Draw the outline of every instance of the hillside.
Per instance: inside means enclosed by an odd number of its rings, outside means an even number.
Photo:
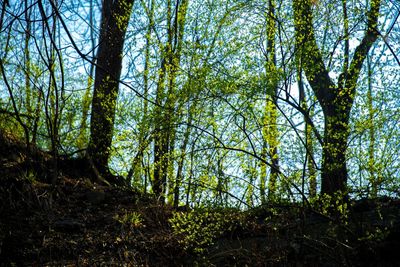
[[[23,144],[2,133],[0,163],[0,261],[2,266],[108,266],[124,264],[128,266],[398,266],[400,262],[398,255],[400,244],[400,200],[388,198],[352,201],[346,218],[334,219],[319,212],[317,208],[307,208],[298,203],[277,203],[244,211],[218,207],[207,207],[192,209],[182,207],[176,210],[166,204],[159,203],[152,195],[138,192],[131,188],[110,187],[93,183],[79,160],[67,159],[60,161],[59,180],[54,188],[46,178],[52,174],[51,155],[32,148],[29,155]]]

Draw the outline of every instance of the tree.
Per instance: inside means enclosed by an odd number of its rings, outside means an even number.
[[[322,177],[322,193],[356,192],[358,196],[378,196],[398,189],[398,114],[399,47],[397,43],[399,10],[395,3],[368,0],[364,6],[358,1],[300,0],[278,1],[183,0],[45,1],[24,0],[20,1],[0,1],[0,101],[0,128],[31,145],[50,152],[55,158],[87,155],[95,177],[105,183],[119,183],[119,179],[111,173],[108,165],[112,160],[113,173],[126,177],[129,184],[143,191],[151,189],[159,198],[177,206],[186,200],[187,205],[210,203],[221,205],[256,205],[272,200],[315,197]],[[50,166],[57,178],[57,160]],[[379,45],[374,41],[381,34],[383,38]]]
[[[303,179],[305,178],[304,176],[307,175],[309,187],[309,197],[316,197],[317,193],[317,186],[315,161],[314,146],[314,138],[312,130],[312,126],[308,118],[312,115],[314,108],[313,104],[309,109],[307,102],[306,96],[306,92],[302,76],[302,71],[301,66],[297,66],[297,82],[299,89],[299,100],[300,106],[306,114],[304,115],[305,131],[305,149],[306,151],[304,168],[308,169],[303,171]],[[305,183],[303,180],[303,192],[304,194],[304,187]]]
[[[90,139],[87,153],[89,158],[98,172],[106,181],[111,182],[112,177],[108,166],[112,141],[115,115],[116,103],[118,95],[119,83],[122,68],[123,48],[127,27],[132,12],[133,0],[118,0],[114,1],[108,0],[104,0],[102,8],[102,15],[99,42],[97,54],[97,62],[95,74],[94,91],[92,102],[92,107],[90,133]]]
[[[313,16],[312,7],[314,1],[308,0],[293,0],[296,46],[299,50],[301,61],[306,77],[312,88],[323,111],[325,121],[324,126],[324,133],[323,156],[321,179],[321,193],[324,194],[332,195],[338,192],[346,193],[348,175],[346,163],[346,151],[349,132],[349,126],[350,112],[353,104],[357,86],[357,83],[363,63],[371,47],[378,37],[377,27],[381,0],[372,0],[369,9],[366,13],[367,23],[363,38],[360,43],[356,48],[350,62],[349,43],[349,35],[347,11],[347,5],[346,0],[343,0],[344,22],[344,39],[345,45],[343,69],[339,77],[337,84],[330,78],[328,70],[325,66],[320,48],[318,46],[315,35],[315,29],[313,25]]]
[[[168,1],[167,6],[167,42],[164,47],[157,86],[156,93],[156,103],[159,105],[155,108],[154,121],[155,130],[154,137],[154,161],[153,184],[153,190],[163,203],[167,186],[168,173],[171,167],[171,154],[174,150],[175,134],[175,126],[174,124],[176,117],[175,111],[177,102],[177,97],[176,80],[181,58],[181,54],[185,25],[186,16],[189,0],[176,1],[174,15],[172,1]]]
[[[132,176],[133,178],[133,184],[139,186],[143,173],[145,177],[145,181],[143,187],[146,192],[147,180],[147,173],[143,169],[143,165],[144,153],[150,142],[150,138],[146,138],[147,135],[149,135],[149,116],[148,112],[149,108],[149,104],[147,100],[149,93],[149,83],[150,63],[152,35],[153,30],[154,26],[154,18],[155,0],[151,0],[150,7],[146,6],[144,1],[141,2],[147,14],[148,18],[148,23],[146,32],[145,37],[146,42],[144,56],[143,86],[144,91],[143,96],[144,97],[143,104],[141,112],[142,114],[140,123],[138,125],[138,147],[130,169],[127,176],[128,183],[132,183]]]
[[[44,26],[43,35],[43,40],[45,40],[44,51],[39,52],[42,58],[45,58],[45,65],[49,74],[48,79],[47,89],[45,93],[45,111],[47,132],[50,138],[51,150],[53,157],[53,170],[52,184],[55,185],[58,177],[58,160],[60,144],[60,129],[63,99],[65,91],[65,79],[62,54],[57,39],[60,38],[58,30],[58,22],[56,12],[53,10],[57,8],[57,0],[51,5],[51,16],[48,16],[42,1],[38,1],[38,6]],[[47,35],[49,40],[46,40]]]
[[[263,137],[263,143],[262,154],[266,159],[267,155],[271,160],[271,165],[268,186],[268,199],[273,200],[275,197],[277,187],[276,187],[279,171],[279,161],[278,150],[279,140],[277,125],[277,120],[278,114],[277,103],[278,85],[279,81],[276,63],[276,40],[276,19],[275,8],[276,4],[274,0],[269,0],[268,5],[266,29],[267,35],[267,41],[265,54],[266,60],[265,67],[267,79],[266,90],[267,91],[266,98],[265,108],[263,116],[263,127],[262,131]],[[262,202],[265,202],[265,187],[266,169],[267,167],[265,163],[261,163],[261,186],[260,184]]]
[[[77,145],[79,149],[84,149],[87,145],[87,119],[89,114],[91,98],[91,93],[93,85],[94,80],[93,75],[94,77],[95,64],[90,64],[89,69],[89,74],[87,80],[87,87],[83,96],[82,101],[82,113],[80,121],[79,133],[77,139]],[[95,38],[94,34],[95,30],[94,23],[94,0],[90,0],[89,5],[89,29],[91,53],[93,60],[95,60]]]

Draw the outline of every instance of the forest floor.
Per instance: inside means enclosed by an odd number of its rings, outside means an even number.
[[[152,195],[141,193],[131,189],[104,186],[93,184],[84,171],[80,172],[75,161],[66,161],[61,165],[57,186],[53,187],[43,177],[52,176],[45,171],[50,167],[44,162],[51,157],[37,150],[28,160],[23,144],[1,135],[0,143],[0,266],[287,266],[400,266],[400,200],[388,198],[352,201],[346,218],[335,219],[300,204],[292,203],[270,205],[244,211],[222,208],[185,209],[177,210],[168,205],[159,203]]]

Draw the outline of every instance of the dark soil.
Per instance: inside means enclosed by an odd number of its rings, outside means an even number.
[[[159,203],[150,195],[141,193],[129,188],[104,186],[93,183],[84,162],[66,158],[60,165],[57,186],[52,186],[47,176],[52,175],[49,154],[33,149],[27,150],[24,145],[3,134],[0,140],[0,266],[208,266],[400,266],[400,200],[388,198],[352,201],[347,218],[333,218],[322,214],[315,209],[305,208],[298,204],[277,204],[245,211],[216,209],[211,212],[229,215],[229,222],[224,224],[225,230],[217,235],[200,252],[183,245],[184,236],[173,230],[169,221],[176,211],[168,205]],[[127,219],[133,213],[139,220]],[[194,212],[188,210],[178,212]]]

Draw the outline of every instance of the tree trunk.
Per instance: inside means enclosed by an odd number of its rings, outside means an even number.
[[[88,141],[87,132],[87,119],[89,115],[91,99],[91,93],[94,81],[93,77],[95,68],[94,64],[91,64],[87,81],[87,87],[83,96],[82,103],[82,112],[80,121],[79,132],[77,138],[77,145],[78,149],[84,149],[87,145]],[[95,48],[94,25],[93,21],[94,13],[94,0],[90,0],[89,9],[89,16],[90,36],[92,55],[93,60],[95,60]],[[84,156],[84,153],[81,154]]]
[[[309,187],[309,197],[316,197],[317,193],[317,188],[316,171],[314,151],[314,145],[313,126],[308,119],[312,116],[314,108],[313,107],[309,108],[307,103],[306,94],[303,81],[301,64],[297,64],[297,82],[299,90],[299,99],[300,107],[306,112],[303,117],[304,117],[305,129],[305,146],[306,152],[305,159],[305,163],[304,167],[307,167],[307,175]],[[303,192],[304,194],[304,189],[305,183],[303,179]]]
[[[176,209],[179,205],[179,191],[183,178],[183,170],[186,154],[187,145],[188,145],[191,132],[191,126],[190,126],[192,122],[192,109],[193,111],[192,105],[196,106],[196,103],[193,103],[189,108],[189,117],[187,121],[187,125],[185,130],[183,142],[180,148],[181,154],[179,158],[177,172],[175,181],[174,194],[174,199],[173,204]]]
[[[185,24],[186,14],[188,6],[189,0],[176,1],[174,15],[172,13],[172,2],[168,0],[167,17],[167,30],[168,40],[165,49],[165,57],[162,62],[157,90],[157,95],[156,102],[163,106],[163,110],[157,107],[155,110],[154,161],[153,190],[161,202],[165,202],[165,194],[167,190],[168,173],[172,174],[170,164],[174,163],[170,159],[174,148],[175,128],[174,122],[177,116],[176,111],[177,96],[176,87],[176,78],[178,74]],[[165,82],[167,78],[167,93],[166,90]]]
[[[366,12],[367,23],[363,38],[354,51],[351,63],[349,63],[349,57],[348,40],[345,40],[343,71],[339,76],[337,86],[332,80],[327,69],[324,64],[321,51],[317,44],[313,22],[312,1],[308,0],[293,0],[293,4],[295,31],[295,38],[297,50],[300,55],[300,61],[308,81],[322,108],[325,122],[323,152],[321,180],[321,194],[333,195],[337,192],[347,194],[347,180],[348,176],[346,164],[346,157],[347,141],[349,134],[349,123],[350,113],[354,100],[359,75],[364,61],[371,47],[378,37],[378,33],[376,30],[381,0],[372,0],[370,4],[370,9]],[[344,30],[347,31],[348,25],[346,24],[347,14],[346,2],[344,0],[343,5],[345,21]]]
[[[149,134],[149,125],[148,102],[147,100],[149,92],[149,79],[151,48],[151,41],[152,30],[154,26],[154,18],[155,0],[150,1],[150,7],[147,7],[144,2],[142,2],[144,9],[147,10],[149,22],[147,28],[146,36],[145,37],[146,41],[145,50],[145,56],[143,76],[143,87],[144,93],[142,118],[138,126],[139,130],[138,139],[138,150],[136,155],[132,162],[132,166],[128,174],[127,179],[130,185],[132,182],[133,177],[133,185],[137,187],[141,185],[145,192],[146,188],[145,181],[142,185],[142,175],[146,175],[143,166],[144,153],[148,148],[150,142],[151,142],[150,138],[145,137]]]
[[[125,35],[132,9],[133,0],[116,0],[118,1],[105,0],[103,3],[99,45],[97,53],[97,63],[95,75],[94,92],[92,100],[92,107],[90,133],[90,139],[88,149],[88,154],[100,175],[104,176],[103,178],[107,180],[110,175],[108,164],[113,134],[113,130],[118,92],[118,88],[122,65],[122,57]]]
[[[349,133],[348,128],[349,114],[344,114],[339,110],[328,113],[331,114],[325,114],[324,146],[323,147],[323,158],[321,178],[322,183],[321,186],[321,193],[332,195],[336,192],[346,192],[348,172],[347,173],[346,159],[347,141]]]
[[[272,201],[276,198],[277,186],[279,171],[279,157],[278,153],[279,139],[279,134],[277,124],[278,112],[277,103],[277,99],[279,80],[276,63],[276,50],[275,46],[276,42],[276,31],[275,2],[274,0],[268,0],[267,25],[267,42],[265,58],[266,57],[265,67],[267,78],[267,93],[265,107],[262,133],[265,144],[263,146],[264,157],[269,156],[271,161],[271,165],[268,186],[268,200]],[[262,201],[265,201],[265,197],[261,196]],[[262,172],[264,176],[267,172],[263,170]],[[266,168],[266,166],[262,166],[262,168]]]

